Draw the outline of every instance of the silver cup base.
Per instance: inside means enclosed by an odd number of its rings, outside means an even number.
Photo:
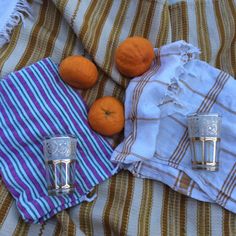
[[[192,169],[194,170],[198,170],[213,171],[211,172],[217,171],[219,170],[219,166],[218,165],[214,165],[200,164],[192,164]]]
[[[70,194],[74,193],[75,189],[74,187],[69,187],[71,188],[67,188],[53,189],[48,189],[48,194],[54,196],[56,195],[57,196],[68,194]]]

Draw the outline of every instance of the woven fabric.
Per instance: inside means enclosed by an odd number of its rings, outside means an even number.
[[[99,66],[99,79],[97,84],[92,88],[81,93],[89,107],[95,99],[107,95],[114,96],[122,101],[124,97],[124,89],[113,81],[118,81],[117,77],[110,77],[108,73],[111,69],[110,63],[114,49],[118,45],[121,34],[143,36],[151,39],[156,48],[171,42],[183,39],[201,49],[200,59],[234,76],[236,75],[235,44],[235,0],[185,0],[175,4],[170,4],[166,1],[156,0],[124,0],[120,1],[94,0],[54,0],[52,1],[31,1],[32,13],[33,17],[25,19],[24,26],[20,25],[13,31],[10,43],[0,50],[0,77],[49,56],[58,63],[68,55],[80,54],[93,58],[102,51],[102,67]],[[123,171],[97,186],[95,190],[98,196],[92,203],[85,203],[64,211],[41,225],[24,223],[16,208],[15,202],[2,181],[0,179],[0,235],[64,235],[189,235],[204,235],[223,236],[236,235],[236,215],[215,204],[198,201],[179,193],[158,181],[136,178],[127,171]],[[109,140],[114,146],[123,140],[121,134]],[[183,175],[182,186],[190,181],[189,176]],[[120,77],[120,84],[124,85],[130,81]],[[104,31],[109,35],[105,44],[104,40]]]
[[[112,156],[112,160],[125,165],[124,168],[128,169],[138,177],[154,179],[167,184],[175,190],[202,201],[215,202],[236,214],[236,191],[235,187],[236,183],[236,150],[234,150],[234,137],[236,137],[236,130],[230,127],[236,122],[235,109],[235,97],[236,83],[230,75],[213,67],[206,63],[197,59],[199,50],[192,45],[182,41],[178,41],[173,43],[163,46],[156,51],[156,60],[152,67],[144,75],[132,79],[126,91],[125,110],[126,114],[125,133],[124,141],[115,149]],[[186,116],[198,112],[217,112],[223,115],[221,148],[219,156],[220,162],[219,171],[215,172],[199,171],[195,171],[191,169],[191,157]],[[190,181],[185,183],[185,175],[190,176]]]
[[[90,129],[87,120],[87,112],[86,107],[79,94],[67,85],[61,80],[56,65],[49,59],[45,59],[19,71],[12,73],[2,80],[0,84],[1,114],[1,124],[0,129],[1,145],[0,149],[1,165],[1,174],[6,185],[16,200],[17,207],[21,214],[24,220],[31,222],[42,222],[62,210],[82,202],[95,185],[112,176],[116,168],[109,160],[111,153],[111,147],[105,140]],[[49,136],[55,134],[74,134],[78,140],[77,150],[76,175],[76,192],[70,195],[55,197],[48,196],[45,178],[45,163],[43,155],[42,141],[44,137]]]

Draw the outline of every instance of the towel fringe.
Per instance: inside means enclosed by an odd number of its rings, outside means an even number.
[[[24,25],[24,19],[25,15],[31,16],[31,9],[29,3],[25,0],[19,0],[17,3],[13,12],[9,17],[9,18],[6,24],[0,32],[0,48],[4,46],[7,42],[8,44],[10,40],[10,36],[13,29],[16,26],[22,21]]]
[[[178,99],[182,91],[182,88],[179,82],[180,81],[180,77],[184,74],[189,73],[184,67],[185,64],[199,57],[200,51],[199,49],[189,44],[184,41],[182,41],[182,43],[179,47],[181,65],[176,68],[174,75],[170,80],[169,85],[168,85],[164,96],[162,100],[158,105],[161,111],[161,118],[163,118],[174,113],[182,113],[184,112],[186,107],[185,104],[181,103]],[[174,104],[174,108],[173,110],[173,106]],[[190,75],[193,76],[195,75]]]

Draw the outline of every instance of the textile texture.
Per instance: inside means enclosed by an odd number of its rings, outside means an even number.
[[[59,75],[57,67],[49,58],[42,60],[16,72],[11,73],[0,82],[0,109],[1,113],[0,120],[0,136],[1,143],[0,152],[1,162],[0,164],[1,174],[5,183],[13,196],[16,200],[17,207],[25,221],[37,223],[42,222],[64,209],[78,204],[85,200],[87,195],[95,185],[111,177],[116,168],[110,161],[112,149],[106,140],[91,130],[88,124],[86,107],[79,94],[63,82]],[[45,164],[42,140],[46,137],[58,134],[73,134],[78,141],[76,157],[75,193],[64,197],[49,197],[47,193],[46,181]]]
[[[91,1],[55,0],[53,1],[32,1],[32,18],[25,18],[24,28],[21,24],[14,29],[10,43],[0,50],[0,63],[1,77],[14,70],[18,70],[39,60],[49,56],[57,63],[67,56],[74,54],[81,54],[93,59],[99,66],[99,82],[91,89],[81,92],[82,96],[90,106],[95,99],[107,95],[111,95],[123,101],[124,97],[124,89],[130,81],[116,73],[113,58],[113,53],[118,44],[126,35],[138,35],[150,38],[156,48],[168,43],[182,39],[201,49],[200,58],[214,66],[230,74],[234,77],[236,73],[235,58],[235,0],[214,1],[190,0],[170,5],[165,1],[134,0],[116,1]],[[15,203],[3,183],[0,187],[0,222],[2,235],[123,235],[236,235],[236,215],[214,204],[206,203],[194,200],[176,192],[160,182],[136,178],[126,171],[122,172],[101,184],[94,190],[98,196],[95,201],[88,203],[83,203],[79,206],[61,212],[55,217],[41,225],[35,225],[24,223],[16,210]],[[114,147],[122,141],[122,135],[109,140]],[[185,177],[185,183],[189,183],[189,178]]]
[[[15,0],[9,1],[5,0],[1,0],[0,5],[0,48],[4,45],[10,41],[11,33],[14,27],[24,20],[24,15],[30,15],[30,7],[26,0]]]
[[[142,75],[133,79],[129,84],[125,94],[125,124],[124,141],[119,144],[112,154],[112,159],[129,170],[138,177],[154,179],[167,184],[175,190],[199,200],[209,202],[215,202],[236,214],[236,194],[235,190],[236,178],[235,172],[236,166],[234,144],[234,139],[236,131],[230,127],[236,122],[235,111],[235,96],[236,84],[234,79],[230,75],[211,66],[205,62],[198,59],[199,51],[196,47],[183,41],[176,41],[156,49],[156,59],[150,69]],[[216,112],[223,115],[222,122],[220,158],[219,172],[193,171],[191,167],[191,156],[187,125],[187,115],[196,113],[197,112]],[[185,182],[187,175],[190,182]]]

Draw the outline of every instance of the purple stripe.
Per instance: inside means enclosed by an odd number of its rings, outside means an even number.
[[[61,98],[58,93],[54,88],[50,82],[49,83],[50,78],[47,79],[45,79],[45,81],[52,92],[54,96],[58,101],[61,105],[64,110],[66,111],[72,122],[74,126],[81,136],[87,145],[89,150],[91,151],[93,155],[96,155],[91,145],[80,126],[79,127],[71,114],[70,110],[67,107],[64,102]],[[94,174],[98,181],[102,181],[103,179],[98,174],[96,170],[91,164],[86,155],[83,152],[83,159],[91,170],[93,174]],[[48,78],[46,74],[41,67],[37,64],[34,65],[38,68],[38,69],[44,78]],[[81,151],[82,153],[82,150]]]
[[[111,156],[111,152],[110,154],[101,142],[99,138],[97,136],[99,135],[89,128],[88,121],[82,111],[78,104],[77,104],[72,96],[67,90],[65,87],[64,83],[61,79],[57,73],[55,73],[53,66],[50,62],[51,61],[46,60],[45,63],[46,65],[47,63],[47,67],[58,83],[58,85],[63,91],[66,96],[67,94],[67,97],[76,110],[81,118],[82,121],[84,122],[91,132],[91,134],[97,142],[99,142],[100,145],[99,145],[103,152],[106,152],[107,156]],[[71,93],[74,93],[74,96],[78,96],[83,105],[84,103],[86,108],[86,105],[83,99],[79,93],[74,90],[70,87],[71,89]],[[104,139],[104,143],[105,141],[111,149],[112,151],[112,148],[107,140]]]
[[[53,202],[52,199],[48,198],[46,198],[46,202],[48,203],[50,209],[54,209],[56,207]],[[42,215],[42,211],[40,214],[41,216],[45,215],[46,212],[45,211]],[[44,168],[39,168],[39,171],[41,171],[41,172],[43,176],[43,172],[41,170],[42,169]],[[37,159],[37,157],[33,159],[39,163]],[[57,206],[61,204],[57,202],[57,204],[56,202]],[[34,180],[34,185],[36,185],[35,182]],[[27,175],[29,175],[29,174],[27,171]],[[40,205],[38,203],[35,205]],[[27,146],[24,147],[29,148]],[[38,166],[40,167],[41,166],[37,165]],[[17,113],[16,111],[15,114]]]
[[[24,208],[19,200],[19,198],[16,203],[16,205],[19,210],[19,211],[23,217],[23,218],[31,220],[29,219],[32,219],[32,217],[28,212],[26,208]]]
[[[47,67],[53,75],[56,80],[58,85],[63,91],[69,100],[71,104],[78,113],[82,121],[88,128],[91,133],[91,135],[95,140],[95,142],[97,142],[102,151],[106,156],[109,160],[110,159],[111,153],[108,153],[107,149],[104,146],[94,132],[89,128],[87,119],[85,119],[83,114],[82,113],[81,109],[75,101],[68,92],[65,87],[61,80],[55,72],[51,66],[48,62],[44,62],[47,64]],[[106,174],[108,175],[112,174],[110,172],[98,156],[95,152],[93,147],[88,139],[88,137],[84,135],[84,139],[88,145],[90,150],[93,151],[93,156],[102,167]],[[76,92],[76,97],[77,95],[79,99],[82,100],[82,98]],[[78,127],[75,121],[73,124],[77,127]],[[72,118],[74,122],[74,118],[72,116]]]
[[[45,92],[42,88],[37,79],[35,79],[35,76],[32,71],[27,68],[27,72],[33,80],[33,81],[37,87],[37,88],[41,94],[48,106],[53,112],[63,125],[63,127],[68,127],[64,120],[59,118],[60,114],[59,113],[51,103],[51,102],[48,98]],[[42,110],[41,109],[41,114],[43,114],[45,119],[52,130],[57,133],[61,133],[60,132],[53,123],[53,127],[51,126],[52,122],[51,121],[48,117],[46,113]],[[30,92],[30,96],[31,98],[33,103],[36,104],[37,99],[33,93],[31,92]],[[26,91],[30,91],[30,88],[26,82],[24,81],[22,81],[22,83]],[[90,187],[91,185],[91,183],[86,178],[84,179],[86,183],[85,184]],[[20,73],[18,76],[18,77],[23,79]],[[39,106],[41,108],[39,104],[37,103]],[[42,129],[41,125],[40,128]],[[66,129],[69,130],[69,128]],[[34,137],[31,138],[34,139]],[[39,143],[36,144],[39,145]]]
[[[62,130],[64,127],[68,127],[67,128],[65,131],[68,133],[70,133],[70,130],[68,126],[65,122],[63,118],[60,113],[56,110],[54,105],[53,105],[51,101],[47,96],[44,90],[37,79],[35,79],[34,82],[42,96],[51,110],[52,110],[54,114],[62,125]],[[37,66],[37,67],[42,74],[45,79],[46,83],[47,81],[48,79],[46,74],[43,72],[41,67]],[[28,74],[32,77],[34,76],[34,75],[30,68],[27,68],[26,70]],[[91,185],[91,184],[86,177],[84,180],[86,185]],[[55,94],[54,91],[52,91],[52,86],[48,87],[50,88],[54,96],[55,98]],[[88,166],[92,164],[86,162],[86,163]],[[57,131],[57,133],[59,132],[61,131]],[[50,84],[47,83],[49,86]],[[90,170],[92,168],[91,166]]]
[[[32,91],[32,88],[30,88],[25,80],[19,72],[16,72],[16,76],[21,79],[22,88],[23,86],[24,88],[24,89],[28,94],[31,99],[31,102],[34,104],[38,111],[40,111],[40,115],[42,115],[43,119],[45,119],[46,122],[50,127],[52,131],[57,131],[57,129],[54,124],[48,117],[47,115],[42,108],[35,97],[35,96]],[[39,131],[41,131],[40,133],[42,136],[43,137],[49,134],[42,130],[43,129],[41,125],[38,121],[35,120],[31,120],[35,123],[37,123],[37,127]],[[33,116],[31,117],[35,117],[35,114],[32,114],[27,107],[27,106],[22,98],[21,97],[22,102],[22,106],[27,108],[26,111],[28,110],[29,114]],[[30,74],[31,78],[34,82],[38,80],[36,79],[34,74]],[[20,95],[19,95],[20,97],[22,96]],[[17,87],[16,89],[18,90]]]
[[[31,192],[31,189],[26,185],[25,184],[21,179],[22,178],[19,178],[17,173],[16,172],[14,168],[11,169],[11,174],[14,178],[21,188],[23,190],[26,192],[27,192],[27,199],[29,202],[32,198],[33,199]],[[17,151],[12,145],[8,144],[8,141],[4,133],[3,132],[2,138],[5,144],[11,151],[13,153],[17,156],[18,152]],[[44,214],[43,213],[43,209],[41,207],[39,208],[35,206],[35,207],[40,215]],[[5,160],[8,166],[12,166],[12,164],[9,158],[6,158]],[[25,165],[21,165],[25,172],[28,173],[27,168],[25,168]],[[28,204],[30,208],[32,207]],[[34,212],[33,208],[32,211]],[[34,177],[31,175],[30,175],[30,176]],[[29,195],[29,200],[28,198]],[[22,163],[22,160],[21,161]],[[37,190],[37,187],[36,188]]]
[[[80,199],[76,198],[75,197],[72,201],[68,203],[66,203],[61,206],[59,207],[61,207],[61,211],[76,204],[77,204],[81,203]],[[57,209],[53,209],[48,215],[43,217],[38,220],[40,224],[41,223],[42,223],[46,220],[50,218],[56,214],[57,214],[58,210]],[[72,196],[74,197],[74,195]]]
[[[21,193],[18,193],[15,189],[15,187],[10,185],[7,180],[8,176],[6,174],[6,179],[4,173],[5,172],[1,171],[1,176],[8,189],[16,199],[19,198],[20,194]],[[5,155],[1,149],[0,148],[0,153],[1,159],[2,157],[5,161],[6,158],[6,163],[8,159],[7,157],[5,158],[3,157],[7,155],[6,154]],[[18,175],[15,174],[15,172],[11,172],[12,176],[14,179],[18,179]],[[2,134],[1,132],[1,136],[2,138]]]
[[[57,73],[55,73],[55,68],[53,68],[53,65],[51,61],[51,64],[49,59],[44,63],[47,63],[48,67],[49,68],[51,73],[54,75],[55,79],[58,83],[59,86],[64,92],[67,96],[71,103],[73,103],[74,107],[77,107],[76,111],[79,111],[79,116],[80,114],[81,119],[87,126],[91,132],[91,134],[102,151],[107,159],[110,160],[111,154],[112,153],[107,150],[108,146],[106,149],[103,143],[105,143],[110,147],[110,151],[112,151],[112,147],[111,147],[109,142],[101,136],[100,136],[92,130],[90,128],[88,124],[87,118],[83,113],[81,109],[76,102],[75,104],[74,101],[73,95],[71,95],[73,92],[75,97],[78,96],[82,103],[83,105],[84,103],[87,110],[88,110],[86,105],[83,99],[79,93],[71,88],[71,90],[69,94],[68,90],[65,87],[64,82],[62,82],[62,81]],[[115,164],[110,162],[110,163],[113,167],[117,166]],[[102,138],[103,140],[103,141],[101,140]]]
[[[25,125],[23,120],[19,115],[16,109],[9,98],[6,92],[3,89],[2,93],[6,95],[4,96],[5,100],[10,107],[12,107],[12,112],[13,110],[14,114],[21,125],[23,127],[27,126]],[[41,172],[42,176],[45,176],[45,173],[43,172],[43,168],[42,163],[40,163],[37,157],[38,156],[33,155],[27,145],[24,145],[24,147],[26,151],[31,157],[33,156],[35,162],[38,167],[42,167],[37,169]],[[10,129],[12,133],[18,142],[19,143],[24,143],[23,140],[19,137],[18,133],[15,128],[14,130],[12,124],[8,124],[8,126]],[[24,109],[28,110],[28,109],[24,101],[23,101],[21,96],[19,95],[18,97],[19,101]],[[32,133],[28,130],[27,134],[30,139],[31,140],[35,140],[35,138]],[[41,196],[43,192],[43,190],[40,185],[35,186],[35,187],[39,186],[40,189],[39,192]],[[49,204],[50,208],[54,207],[53,201],[52,203],[51,201],[47,203]],[[14,94],[18,93],[17,89],[14,87],[12,87],[12,90],[16,93]],[[32,176],[30,171],[26,171],[27,175],[31,175]],[[7,113],[5,116],[5,120],[8,120]],[[34,183],[35,184],[35,180],[33,177]],[[8,81],[12,83],[10,80]],[[32,114],[31,112],[30,114]],[[37,180],[36,182],[37,184]],[[20,159],[20,156],[19,157]],[[25,165],[26,167],[26,164]]]

